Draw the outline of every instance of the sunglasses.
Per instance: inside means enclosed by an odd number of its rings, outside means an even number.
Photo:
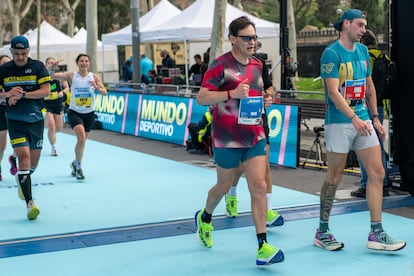
[[[236,37],[240,37],[244,42],[250,42],[251,40],[256,41],[257,41],[258,37],[257,35],[250,36],[244,35],[236,35]]]

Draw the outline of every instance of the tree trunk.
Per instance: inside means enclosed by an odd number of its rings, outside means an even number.
[[[87,53],[90,57],[91,62],[90,65],[90,71],[96,73],[97,73],[97,28],[98,30],[97,23],[97,0],[86,0],[86,11],[87,35]]]
[[[73,37],[74,33],[75,19],[75,15],[76,9],[80,3],[80,0],[74,0],[76,1],[72,4],[70,4],[69,0],[62,0],[63,6],[67,13],[67,20],[66,25],[67,23],[67,35]]]
[[[22,4],[20,0],[16,2],[12,0],[7,0],[7,3],[9,10],[12,23],[13,32],[13,36],[20,35],[20,22],[22,18],[24,18],[29,11],[32,4],[33,4],[34,0],[28,0],[25,5],[21,11],[19,10],[22,8]]]
[[[296,39],[296,35],[295,18],[292,4],[292,0],[288,0],[287,10],[288,16],[288,28],[289,32],[288,47],[290,51],[292,61],[295,63],[297,62],[297,54]]]
[[[223,44],[223,40],[224,34],[226,28],[225,24],[226,10],[227,1],[219,0],[215,0],[215,7],[213,23],[211,39],[211,46],[210,53],[209,64],[211,64],[213,60],[224,52]]]
[[[7,13],[6,15],[7,5],[0,5],[0,46],[3,45],[3,41],[5,33],[5,26],[4,22],[7,22],[8,20]]]

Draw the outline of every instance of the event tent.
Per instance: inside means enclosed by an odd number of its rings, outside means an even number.
[[[179,41],[206,41],[211,39],[215,6],[215,0],[198,0],[184,10],[179,14],[161,24],[154,27],[153,28],[140,31],[141,41],[144,42],[157,42],[166,41],[170,42]],[[260,38],[279,37],[279,24],[278,24],[261,19],[247,13],[227,3],[226,10],[225,26],[228,26],[232,20],[243,15],[246,16],[255,23],[257,34]]]
[[[181,11],[173,5],[167,0],[161,0],[160,2],[144,15],[139,19],[139,24],[140,32],[142,31],[149,30],[171,18],[179,14]],[[132,24],[131,24],[115,32],[110,33],[102,35],[102,41],[104,45],[132,45]]]
[[[45,21],[40,24],[40,57],[37,56],[38,28],[37,28],[24,34],[30,42],[30,57],[43,61],[48,57],[53,57],[60,61],[60,65],[67,65],[68,71],[73,71],[77,70],[75,59],[78,54],[82,52],[86,52],[86,29],[75,39],[65,34]],[[119,79],[117,48],[112,45],[105,46],[104,50],[98,40],[97,44],[98,60],[91,62],[96,62],[98,68],[98,72],[102,72],[102,74],[106,74],[109,79]],[[10,55],[10,45],[5,45],[0,50],[0,54],[6,54]],[[103,50],[105,53],[105,60],[103,57]]]
[[[78,49],[81,47],[81,43],[72,39],[72,38],[54,27],[46,21],[43,21],[40,25],[40,47],[41,51],[49,51],[53,49],[55,51]],[[35,28],[34,30],[26,32],[25,35],[29,41],[32,54],[36,53],[37,49],[38,35],[38,28]],[[9,49],[11,45],[5,45],[2,49]]]
[[[215,0],[198,0],[179,14],[159,25],[147,30],[140,31],[140,40],[145,43],[150,42],[154,43],[161,42],[184,42],[185,64],[185,75],[188,75],[188,65],[189,61],[188,54],[188,43],[204,41],[210,41],[213,27],[213,22],[215,7]],[[275,54],[278,55],[279,24],[261,19],[236,8],[228,3],[226,7],[225,23],[226,27],[235,19],[241,16],[247,16],[255,25],[257,34],[263,45],[268,44],[262,39],[269,38],[274,39],[270,43]]]

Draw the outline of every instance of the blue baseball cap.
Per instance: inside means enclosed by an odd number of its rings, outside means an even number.
[[[334,28],[339,31],[343,30],[342,29],[342,24],[344,20],[351,20],[361,18],[365,19],[366,17],[364,13],[360,10],[356,9],[350,9],[343,13],[340,19],[340,21],[334,24]]]
[[[28,39],[24,36],[16,36],[12,38],[11,43],[11,48],[14,49],[25,49],[29,48],[29,43]]]

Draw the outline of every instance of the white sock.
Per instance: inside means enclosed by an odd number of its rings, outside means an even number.
[[[266,194],[267,202],[267,210],[272,210],[272,193],[268,193]]]

